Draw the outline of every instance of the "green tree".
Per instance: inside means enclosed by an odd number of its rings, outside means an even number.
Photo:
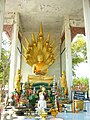
[[[2,84],[6,84],[7,83],[9,78],[10,64],[10,52],[5,50],[6,49],[2,48],[1,56],[0,65],[0,82],[1,80]]]
[[[72,67],[73,75],[75,76],[76,75],[75,72],[75,67],[77,66],[82,62],[87,62],[87,56],[86,43],[85,38],[84,40],[83,36],[78,36],[76,41],[74,42],[72,42],[71,51],[72,49]]]
[[[2,46],[1,53],[0,66],[0,84],[1,82],[3,86],[4,85],[7,83],[8,83],[9,76],[10,66],[10,50],[7,50],[3,47]],[[9,44],[10,46],[10,43],[4,42],[7,40],[3,40],[2,43],[4,45]]]

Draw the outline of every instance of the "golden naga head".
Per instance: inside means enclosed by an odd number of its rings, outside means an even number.
[[[37,62],[42,62],[42,60],[44,64],[48,66],[48,67],[52,65],[58,56],[57,54],[55,57],[55,53],[57,49],[58,48],[54,46],[55,42],[55,40],[52,40],[50,43],[50,35],[49,33],[47,37],[44,41],[44,38],[42,24],[40,26],[40,31],[38,35],[37,40],[36,40],[33,32],[32,35],[31,44],[29,41],[26,37],[24,39],[26,44],[24,44],[26,45],[22,44],[23,52],[24,50],[23,56],[26,62],[27,63],[31,66],[34,66],[32,65],[39,63]]]

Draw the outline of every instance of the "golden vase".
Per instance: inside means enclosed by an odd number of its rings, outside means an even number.
[[[41,116],[42,120],[46,120],[47,113],[46,112],[42,112]]]
[[[54,108],[50,110],[51,113],[54,118],[56,118],[56,117],[58,113],[58,109],[57,111],[55,107],[55,110]]]

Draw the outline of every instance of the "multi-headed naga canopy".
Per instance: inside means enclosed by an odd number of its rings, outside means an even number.
[[[26,45],[21,44],[23,45],[22,46],[24,53],[23,55],[26,62],[27,63],[31,66],[32,66],[38,62],[37,57],[38,55],[42,55],[43,57],[43,61],[47,66],[48,64],[48,67],[53,64],[56,59],[58,56],[59,55],[54,56],[55,53],[57,49],[58,48],[54,46],[55,42],[55,40],[54,40],[50,42],[50,35],[49,33],[46,40],[44,40],[43,32],[42,23],[40,26],[40,31],[38,35],[37,40],[35,38],[34,33],[32,33],[32,38],[31,43],[29,42],[27,38],[24,38]]]

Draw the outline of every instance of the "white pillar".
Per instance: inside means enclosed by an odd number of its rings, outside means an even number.
[[[86,38],[87,52],[88,66],[89,80],[89,98],[90,96],[90,0],[83,0],[83,9],[84,15],[85,29]]]
[[[2,43],[2,39],[3,27],[3,22],[4,16],[5,4],[5,0],[0,0],[0,59],[1,57],[1,53]]]
[[[66,55],[66,77],[68,88],[69,98],[71,101],[71,89],[70,88],[72,84],[72,62],[71,49],[71,33],[69,23],[69,18],[67,15],[65,18],[65,41]]]
[[[13,29],[12,42],[11,54],[11,58],[10,69],[10,73],[9,86],[9,98],[11,94],[11,93],[14,89],[14,83],[16,71],[17,61],[18,63],[17,58],[17,51],[18,53],[17,48],[18,35],[19,27],[19,14],[17,13],[15,13],[15,16]]]

